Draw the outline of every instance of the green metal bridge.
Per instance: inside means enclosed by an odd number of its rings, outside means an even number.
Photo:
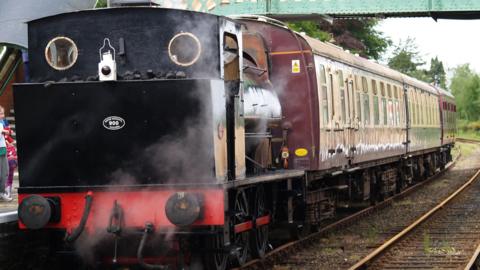
[[[475,19],[480,18],[480,0],[105,0],[109,2],[120,2],[139,3],[152,2],[162,7],[185,9],[222,15],[242,15],[249,14],[264,15],[279,19],[312,19],[330,17],[336,18],[363,17],[375,17],[379,18],[396,17],[423,17],[459,19]],[[0,93],[8,82],[17,63],[21,61],[20,52],[17,48],[28,48],[26,22],[38,18],[64,12],[93,8],[98,0],[49,0],[45,1],[31,0],[0,0]],[[1,45],[14,46],[9,48]]]
[[[220,15],[252,14],[265,15],[277,18],[293,18],[304,19],[320,15],[328,15],[332,17],[424,17],[462,19],[471,19],[480,18],[480,0],[188,0],[184,1],[166,0],[160,0],[160,5],[165,7],[184,8],[197,11],[207,12]]]

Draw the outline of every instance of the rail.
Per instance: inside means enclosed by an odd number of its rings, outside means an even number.
[[[480,244],[479,244],[476,249],[474,253],[470,259],[466,267],[464,268],[465,270],[476,269],[475,267],[474,269],[475,262],[477,259],[480,253]]]

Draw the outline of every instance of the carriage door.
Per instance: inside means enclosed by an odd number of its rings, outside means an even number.
[[[334,115],[334,135],[336,158],[336,166],[342,166],[346,164],[345,156],[347,155],[348,135],[348,105],[347,90],[347,86],[345,78],[348,77],[348,74],[344,75],[344,69],[338,68],[333,72],[334,76],[332,88],[334,89],[334,97],[336,93],[338,105],[336,113]],[[337,104],[333,104],[334,107]]]
[[[353,76],[354,75],[350,74],[345,80],[345,84],[347,96],[347,107],[348,105],[347,115],[346,136],[346,157],[348,160],[352,160],[355,152],[353,151],[355,144],[355,132],[359,129],[355,129],[355,108],[354,87]]]

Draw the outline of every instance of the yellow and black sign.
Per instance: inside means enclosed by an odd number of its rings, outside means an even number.
[[[292,73],[300,73],[300,60],[292,60]]]

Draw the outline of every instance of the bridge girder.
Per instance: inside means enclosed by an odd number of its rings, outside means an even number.
[[[221,15],[232,15],[251,14],[264,15],[277,18],[304,19],[313,18],[318,14],[323,14],[338,18],[359,17],[378,17],[382,18],[391,17],[424,17],[462,19],[475,19],[480,18],[480,1],[474,0],[182,0],[155,0],[163,7],[171,7],[211,13]]]

